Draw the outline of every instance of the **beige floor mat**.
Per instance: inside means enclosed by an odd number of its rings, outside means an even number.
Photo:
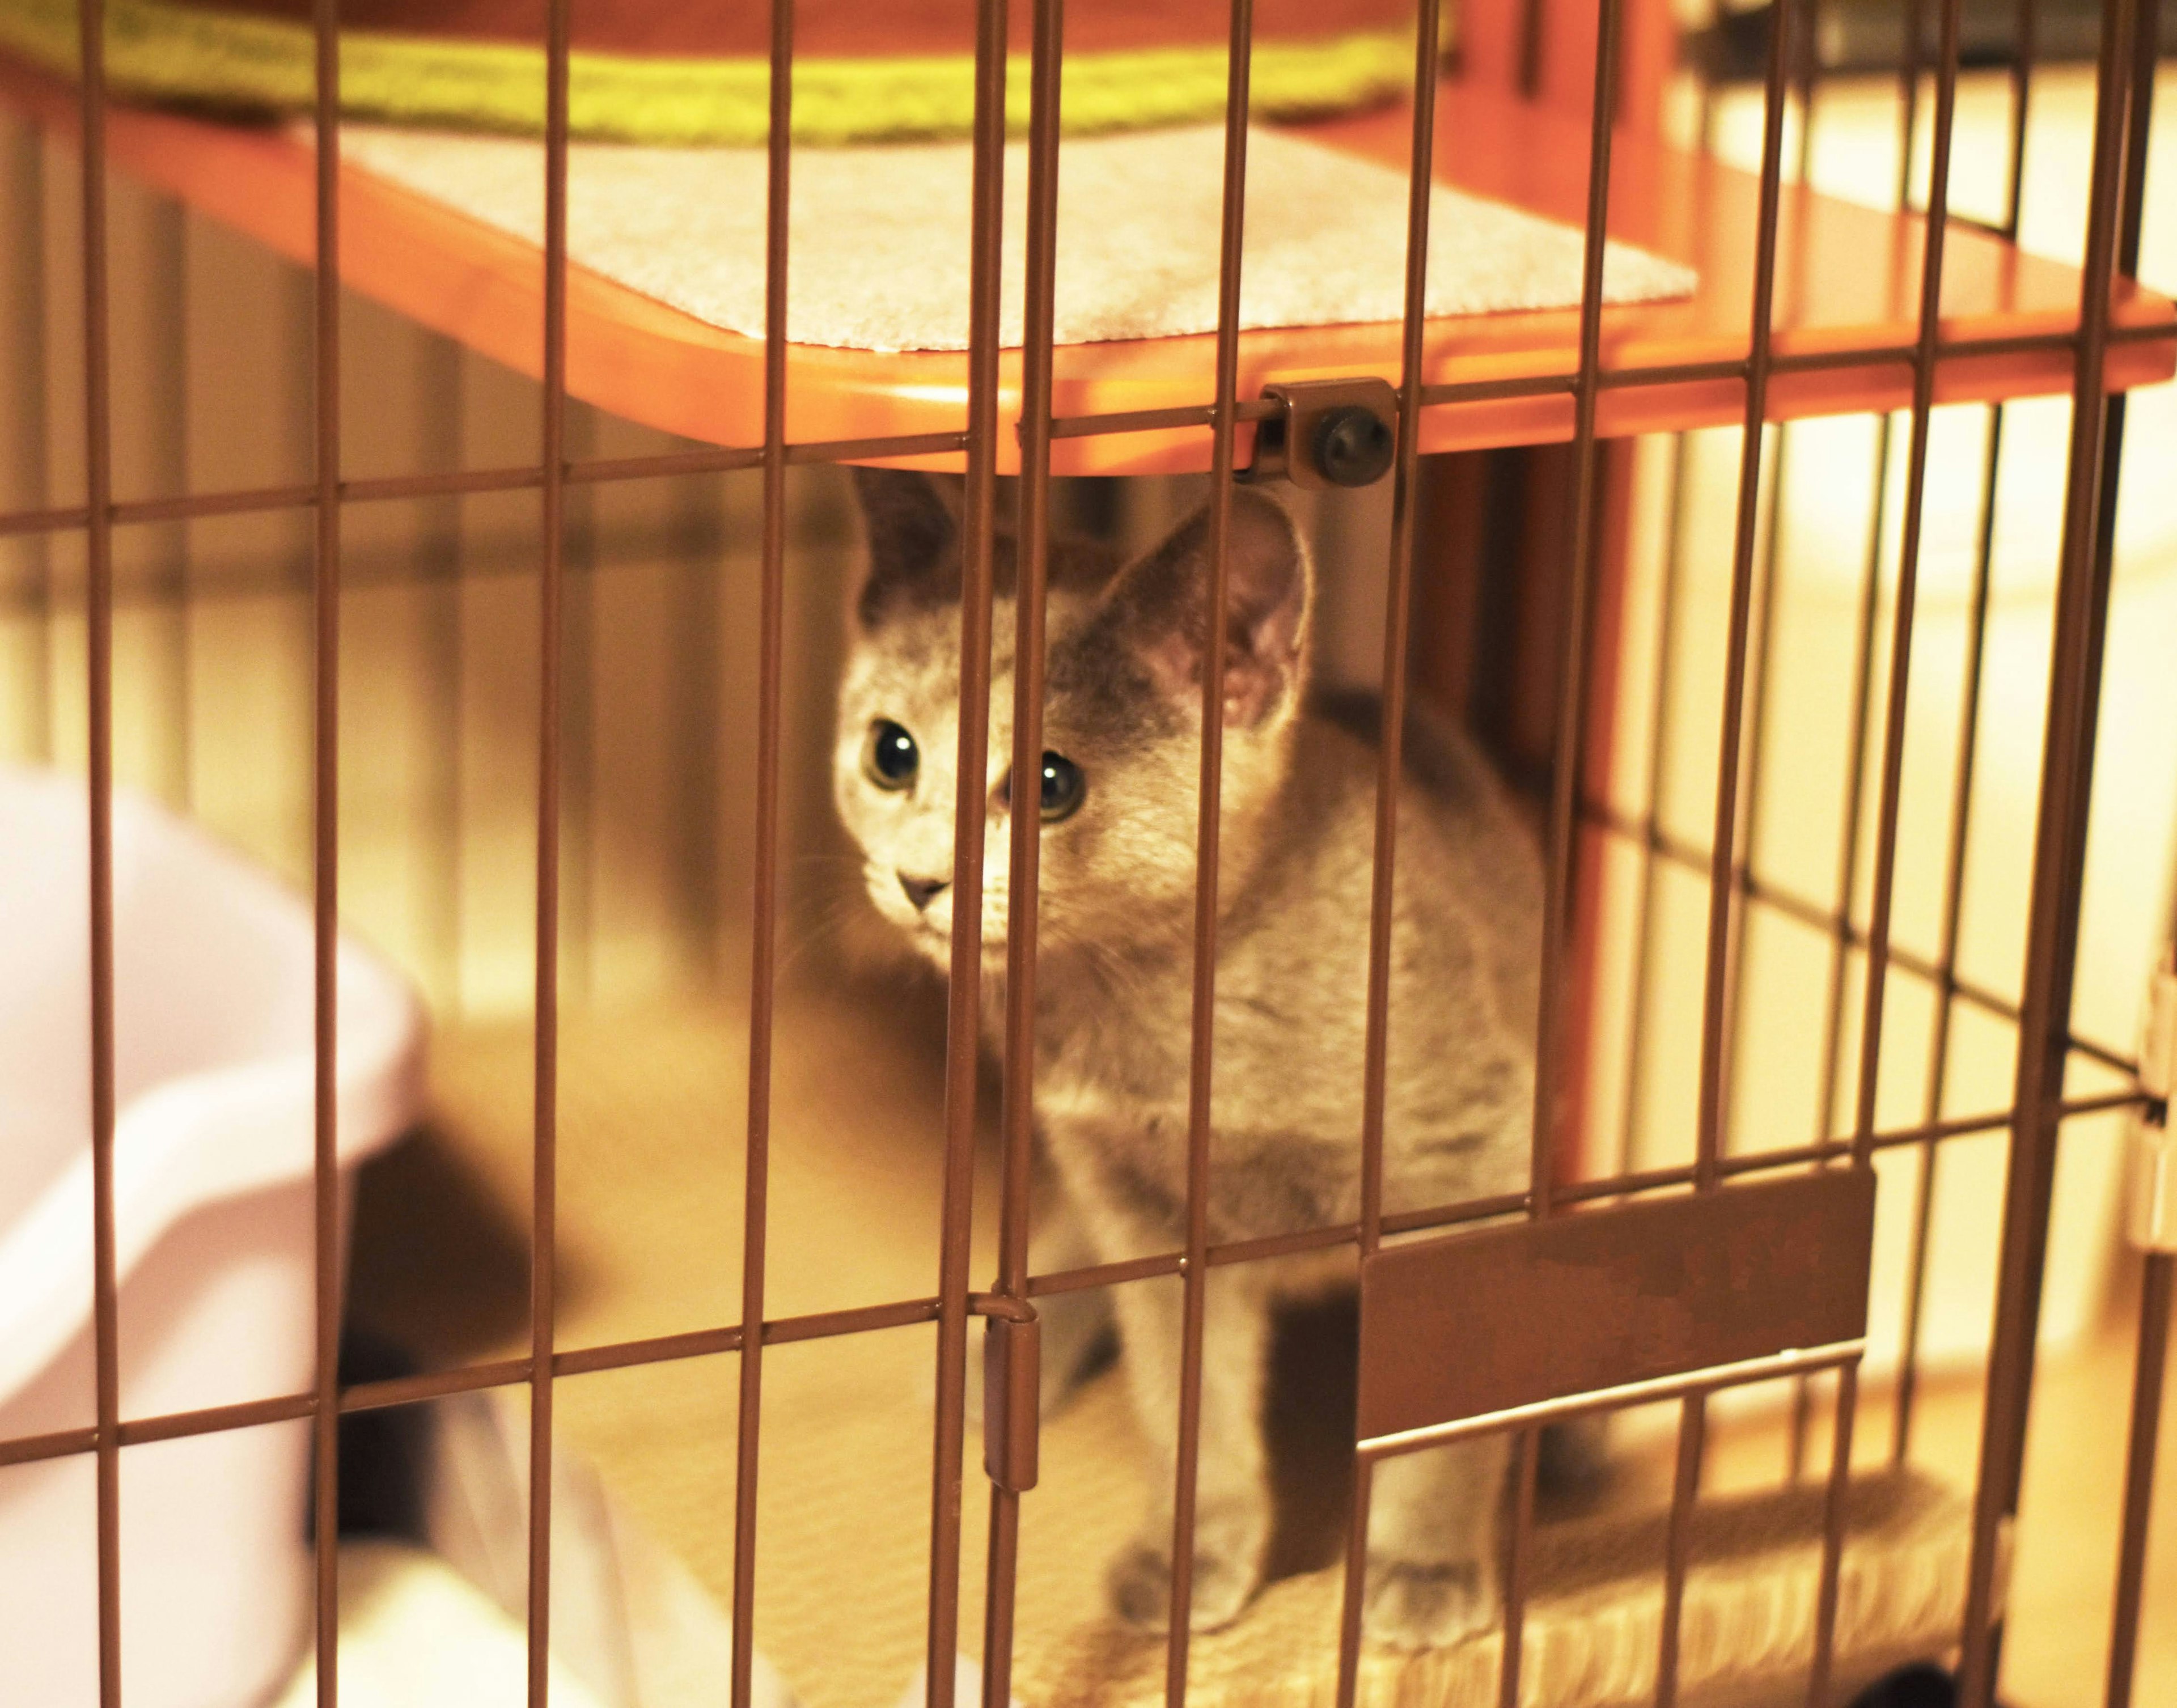
[[[793,169],[788,335],[795,342],[885,351],[963,349],[967,347],[972,152],[965,142],[796,150]],[[1061,166],[1055,336],[1063,344],[1203,333],[1217,325],[1223,127],[1200,126],[1065,141]],[[761,150],[659,148],[576,141],[569,150],[568,248],[574,262],[729,331],[759,338],[765,332],[766,158]],[[1274,130],[1251,134],[1241,324],[1249,328],[1394,321],[1401,315],[1408,195],[1405,174]],[[1583,237],[1575,228],[1439,185],[1431,210],[1429,314],[1449,316],[1576,306],[1581,294]],[[345,161],[532,243],[543,240],[542,141],[350,123],[341,128]],[[1696,278],[1683,266],[1615,243],[1606,257],[1606,299],[1634,302],[1689,295]],[[1024,145],[1008,149],[1002,342],[1020,345],[1027,171]]]
[[[769,1348],[766,1357],[756,1640],[812,1708],[875,1708],[896,1702],[924,1655],[930,1517],[933,1329],[919,1326]],[[738,1318],[746,1029],[734,1010],[712,1007],[599,1020],[570,1014],[561,1040],[559,1206],[563,1347],[712,1326]],[[879,1024],[848,1001],[797,995],[783,1005],[777,1045],[767,1311],[772,1317],[925,1296],[934,1291],[939,1195],[936,1002],[928,988],[883,996],[902,1023]],[[444,1034],[434,1046],[434,1129],[368,1178],[357,1225],[357,1310],[438,1361],[505,1354],[522,1345],[531,1061],[526,1027]],[[1016,1689],[1026,1708],[1160,1701],[1161,1646],[1101,1618],[1103,1567],[1138,1523],[1147,1496],[1141,1443],[1119,1383],[1107,1373],[1046,1424],[1041,1486],[1023,1503]],[[730,1596],[736,1361],[718,1356],[583,1376],[558,1384],[559,1424],[625,1508],[723,1603]],[[1327,1704],[1334,1673],[1340,1450],[1334,1407],[1293,1405],[1275,1431],[1288,1487],[1278,1551],[1285,1574],[1236,1627],[1196,1641],[1193,1701]],[[1524,1700],[1561,1708],[1635,1701],[1652,1689],[1662,1536],[1652,1508],[1555,1522],[1541,1532]],[[1814,1493],[1705,1503],[1685,1616],[1687,1682],[1802,1677],[1812,1630]],[[1838,1630],[1842,1651],[1870,1662],[1945,1648],[1955,1629],[1965,1547],[1960,1503],[1930,1482],[1872,1482],[1856,1495]],[[1416,1705],[1494,1701],[1494,1640],[1435,1656],[1368,1656],[1364,1700]],[[962,1646],[979,1650],[986,1499],[972,1431],[964,1488]],[[1297,1324],[1298,1358],[1336,1361],[1334,1321]]]

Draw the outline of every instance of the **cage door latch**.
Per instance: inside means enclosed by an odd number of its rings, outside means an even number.
[[[1251,483],[1285,477],[1303,488],[1358,488],[1373,484],[1391,469],[1396,447],[1397,393],[1381,379],[1358,378],[1270,384],[1263,388],[1265,399],[1283,405],[1282,412],[1258,423],[1253,461],[1240,477]]]
[[[1040,1323],[1030,1304],[1007,1300],[1001,1301],[1011,1308],[1003,1314],[989,1314],[985,1325],[984,1379],[985,1474],[996,1487],[1018,1493],[1034,1488],[1039,1477]],[[998,1303],[996,1295],[978,1296],[978,1304]]]
[[[2142,1087],[2154,1101],[2133,1126],[2131,1238],[2136,1247],[2149,1252],[2177,1252],[2177,1138],[2172,1135],[2168,1108],[2177,1073],[2177,947],[2171,947],[2152,974],[2139,1058],[2138,1076]]]

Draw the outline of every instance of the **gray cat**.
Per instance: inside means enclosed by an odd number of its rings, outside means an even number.
[[[1082,542],[1056,542],[1050,556],[1035,1076],[1039,1135],[1061,1205],[1039,1204],[1038,1269],[1170,1251],[1183,1245],[1197,794],[1209,525],[1203,511],[1128,565]],[[1231,510],[1209,1239],[1225,1242],[1356,1219],[1377,753],[1367,731],[1307,701],[1312,579],[1307,552],[1279,505],[1242,488]],[[1491,771],[1461,739],[1416,730],[1400,800],[1385,1129],[1387,1194],[1394,1208],[1452,1203],[1523,1186],[1531,1114],[1540,885],[1536,849]],[[949,956],[959,660],[960,535],[951,504],[925,477],[857,472],[871,554],[841,697],[835,771],[838,810],[864,852],[869,898],[917,949],[942,968]],[[1260,1584],[1271,1518],[1262,1412],[1273,1307],[1296,1292],[1351,1280],[1350,1251],[1334,1263],[1243,1263],[1214,1270],[1208,1288],[1192,1623],[1203,1629],[1230,1621]],[[1509,1449],[1498,1439],[1392,1459],[1376,1475],[1366,1615],[1373,1637],[1410,1647],[1449,1641],[1494,1622],[1498,1605],[1498,1537]],[[1111,1581],[1118,1609],[1143,1623],[1167,1614],[1181,1291],[1167,1280],[1049,1299],[1045,1366],[1061,1380],[1111,1309],[1142,1426],[1159,1452],[1159,1504]],[[983,925],[986,1034],[999,1040],[1005,975],[1012,615],[1011,546],[999,548]]]

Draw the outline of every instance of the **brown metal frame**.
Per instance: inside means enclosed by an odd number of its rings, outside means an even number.
[[[1792,47],[1816,0],[1776,0],[1765,106],[1749,355],[1743,362],[1612,368],[1603,353],[1601,288],[1623,0],[1599,0],[1577,371],[1569,375],[1432,386],[1400,379],[1362,1084],[1361,1199],[1355,1223],[1216,1246],[1208,1237],[1222,728],[1220,669],[1204,671],[1200,764],[1185,1241],[1179,1250],[1061,1274],[1030,1273],[1027,1250],[1034,1037],[1039,827],[1031,814],[1012,824],[999,1273],[987,1293],[969,1289],[970,1223],[984,948],[981,781],[989,764],[1007,0],[977,0],[968,415],[963,431],[901,438],[791,444],[784,435],[793,0],[772,0],[765,431],[761,445],[638,458],[575,461],[565,455],[569,0],[548,0],[542,457],[537,466],[355,481],[341,477],[338,0],[317,0],[314,476],[307,484],[117,503],[113,499],[101,5],[80,7],[86,499],[0,516],[0,536],[81,532],[88,553],[95,1423],[0,1444],[0,1466],[88,1453],[95,1463],[101,1708],[121,1703],[118,1454],[127,1445],[310,1418],[316,1447],[313,1503],[319,1708],[338,1701],[336,1491],[339,1417],[524,1383],[529,1393],[528,1700],[543,1708],[549,1620],[554,1383],[562,1376],[725,1352],[739,1359],[730,1700],[749,1701],[753,1654],[760,1424],[765,1346],[922,1323],[936,1324],[927,1700],[951,1708],[958,1643],[967,1332],[972,1318],[991,1323],[1001,1422],[985,1447],[992,1485],[985,1603],[984,1703],[1009,1700],[1020,1496],[1034,1484],[1032,1419],[1004,1413],[1007,1394],[1033,1392],[1034,1298],[1177,1275],[1185,1291],[1166,1700],[1186,1699],[1206,1290],[1212,1269],[1521,1211],[1531,1223],[1581,1204],[1918,1148],[1893,1456],[1908,1443],[1930,1204],[1940,1140],[2007,1127],[2012,1136],[1968,1595],[1961,1634],[1964,1700],[1988,1708],[2000,1627],[1993,1614],[1999,1527],[2017,1506],[2056,1138],[2072,1116],[2139,1106],[2136,1090],[2066,1100],[2062,1078],[2075,1053],[2129,1072],[2122,1055],[2072,1035],[2068,1021],[2125,402],[2103,392],[2111,343],[2131,334],[2109,324],[2111,291],[2136,265],[2159,0],[2106,0],[2080,324],[2076,332],[2005,340],[1944,340],[1939,316],[1961,0],[1941,0],[1918,336],[1911,344],[1780,357],[1771,349],[1785,114],[1795,93],[1810,123],[1812,54]],[[315,1375],[308,1391],[161,1417],[119,1416],[113,1171],[112,537],[117,527],[306,507],[314,513]],[[418,496],[533,489],[540,494],[541,566],[532,1241],[527,1356],[394,1381],[341,1385],[340,1221],[336,1160],[339,621],[345,507]],[[554,1338],[563,581],[570,485],[761,468],[763,483],[757,782],[743,1275],[735,1325],[562,1351]],[[965,453],[960,728],[941,1264],[936,1296],[803,1317],[764,1315],[767,1160],[777,952],[787,472],[789,467],[937,453]],[[1547,825],[1536,1092],[1525,1192],[1395,1215],[1382,1205],[1390,941],[1422,410],[1443,403],[1565,393],[1574,403],[1576,500]],[[1960,354],[2067,347],[2075,363],[2071,456],[2024,995],[2016,1006],[1957,976],[1957,948],[2003,411],[1995,406],[1986,452],[1964,698],[1936,960],[1928,963],[1889,943],[1918,546],[1940,361]],[[1864,579],[1841,881],[1834,908],[1776,890],[1739,845],[1750,838],[1776,541],[1757,538],[1769,387],[1774,375],[1893,360],[1914,374],[1871,900],[1864,927],[1852,921],[1890,421]],[[1590,800],[1584,788],[1588,614],[1597,573],[1598,401],[1604,390],[1700,379],[1739,380],[1746,388],[1713,835],[1705,849]],[[1691,1165],[1562,1182],[1555,1172],[1584,827],[1631,841],[1644,863],[1644,897],[1667,859],[1706,872],[1708,892],[1699,1118]],[[1056,440],[1198,425],[1212,435],[1210,633],[1221,632],[1239,428],[1278,414],[1236,393],[1248,115],[1251,0],[1232,0],[1214,396],[1203,406],[1101,416],[1053,413],[1054,293],[1064,0],[1033,0],[1012,766],[1032,775],[1040,749],[1052,446]],[[1826,1699],[1862,1342],[1856,1340],[1553,1399],[1360,1443],[1350,1534],[1338,1700],[1353,1700],[1371,1466],[1388,1453],[1500,1428],[1517,1432],[1500,1702],[1519,1698],[1539,1427],[1580,1411],[1661,1398],[1682,1401],[1667,1546],[1658,1703],[1674,1701],[1690,1514],[1699,1492],[1709,1394],[1742,1381],[1802,1378],[1792,1473],[1803,1448],[1808,1374],[1838,1377],[1809,1701]],[[1831,934],[1827,1094],[1813,1143],[1727,1154],[1728,1084],[1743,917],[1768,905]],[[2107,1701],[2129,1701],[2170,1313],[2173,1259],[2150,1256],[2141,1328]],[[1402,376],[1420,374],[1438,66],[1438,7],[1418,8]],[[1917,1125],[1874,1127],[1885,994],[1894,970],[1934,985],[1929,1089]],[[2021,1040],[2011,1106],[1969,1117],[1940,1117],[1952,1007],[1959,1001],[2016,1023]],[[2032,66],[2033,0],[2020,0],[2007,213],[1999,229],[2016,237]],[[1852,1120],[1833,1132],[1850,952],[1866,955]],[[1922,74],[1918,0],[1901,94],[1908,140]],[[1650,910],[1640,908],[1635,1001],[1644,997]],[[1527,3],[1525,61],[1531,73],[1539,6]]]

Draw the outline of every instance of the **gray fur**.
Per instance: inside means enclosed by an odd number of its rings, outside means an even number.
[[[1206,527],[1199,516],[1122,570],[1070,549],[1050,589],[1045,745],[1083,768],[1085,804],[1041,837],[1036,1080],[1039,1127],[1065,1206],[1043,1225],[1107,1262],[1183,1244]],[[1279,506],[1246,490],[1236,494],[1230,577],[1209,1238],[1221,1243],[1356,1218],[1378,752],[1361,715],[1307,704],[1310,573],[1305,550]],[[1462,737],[1416,725],[1400,796],[1385,1113],[1387,1207],[1435,1206],[1518,1189],[1525,1181],[1541,889],[1536,849],[1495,777]],[[957,535],[938,489],[915,476],[864,477],[876,550],[840,701],[835,795],[864,855],[869,896],[917,949],[941,966],[949,954],[951,891],[918,912],[899,880],[951,876],[959,666]],[[1251,1264],[1218,1269],[1209,1280],[1193,1622],[1212,1627],[1236,1615],[1258,1585],[1271,1517],[1261,1417],[1272,1307],[1296,1287],[1321,1287],[1325,1267]],[[1378,1471],[1371,1537],[1369,1625],[1378,1638],[1415,1646],[1457,1638],[1494,1618],[1505,1449],[1483,1443],[1395,1460]],[[1166,1610],[1182,1296],[1176,1283],[1149,1280],[1108,1291],[1142,1423],[1163,1456],[1162,1500],[1112,1584],[1121,1612],[1154,1623]],[[1002,1012],[1008,829],[1000,792],[1011,748],[1012,600],[996,609],[984,909],[987,1031],[996,1045]],[[881,717],[914,732],[923,761],[913,789],[879,790],[861,769],[867,729]],[[1054,1341],[1085,1345],[1096,1324],[1053,1320]],[[886,551],[904,538],[919,559]]]

